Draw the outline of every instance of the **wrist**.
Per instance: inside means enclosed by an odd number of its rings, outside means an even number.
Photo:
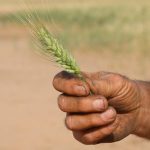
[[[142,81],[135,81],[139,90],[139,100],[140,102],[139,113],[137,121],[137,125],[135,130],[133,134],[134,134],[141,137],[150,138],[149,133],[150,135],[150,83]]]

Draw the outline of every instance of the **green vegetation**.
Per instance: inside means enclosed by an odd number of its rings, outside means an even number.
[[[65,46],[71,49],[86,48],[94,50],[98,49],[103,50],[114,50],[121,51],[126,50],[130,51],[137,50],[141,51],[148,52],[150,47],[149,41],[150,37],[150,11],[149,6],[144,5],[136,6],[121,5],[119,6],[109,5],[105,6],[93,7],[85,9],[80,8],[66,9],[60,9],[42,10],[38,10],[37,13],[41,20],[46,23],[49,28],[60,40]],[[6,24],[10,23],[18,24],[18,16],[24,18],[26,13],[24,11],[20,11],[13,14],[0,15],[0,24]],[[32,11],[31,14],[36,12]]]
[[[26,23],[27,21],[27,23],[31,29],[33,33],[33,36],[37,42],[37,43],[40,47],[40,51],[44,54],[50,58],[55,62],[61,67],[67,71],[67,72],[72,73],[80,77],[81,77],[81,74],[80,69],[75,60],[72,56],[68,51],[64,49],[62,45],[58,43],[57,39],[54,38],[45,27],[45,26],[39,23],[38,24],[34,24],[31,20],[30,22],[30,18],[27,18]]]

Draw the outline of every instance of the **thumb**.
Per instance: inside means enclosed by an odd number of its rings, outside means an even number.
[[[82,72],[82,76],[83,76],[90,89],[92,93],[99,95],[102,95],[107,98],[112,96],[114,94],[115,90],[114,87],[116,86],[112,86],[113,83],[111,79],[111,74],[106,72],[98,72],[92,73]]]

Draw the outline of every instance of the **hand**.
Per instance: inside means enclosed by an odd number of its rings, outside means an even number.
[[[141,103],[141,98],[140,91],[138,85],[135,81],[131,80],[124,76],[117,74],[107,72],[87,73],[82,73],[83,77],[84,77],[86,82],[82,81],[75,76],[66,72],[61,72],[55,76],[53,83],[55,89],[63,93],[58,98],[58,104],[61,110],[67,112],[66,121],[66,127],[72,131],[75,138],[79,141],[85,144],[94,144],[106,142],[114,142],[120,140],[124,138],[130,134],[134,133],[139,124],[140,109]],[[90,91],[95,94],[91,95],[90,96]]]

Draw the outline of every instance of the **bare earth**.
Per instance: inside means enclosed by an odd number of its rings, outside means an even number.
[[[120,142],[112,144],[102,144],[95,146],[86,146],[79,143],[73,139],[70,131],[66,130],[63,122],[65,114],[59,111],[57,107],[57,97],[59,93],[54,90],[51,83],[54,75],[60,70],[56,68],[49,62],[41,58],[32,51],[32,47],[25,31],[12,28],[12,29],[6,27],[5,31],[0,27],[0,150],[78,150],[96,150],[100,149],[107,150],[111,149],[112,150],[142,150],[140,149],[149,150],[150,148],[150,142],[133,136],[130,136]],[[104,70],[120,72],[133,78],[137,78],[145,80],[150,78],[149,61],[146,56],[142,56],[138,53],[133,52],[115,55],[114,53],[91,51],[81,51],[77,50],[74,54],[82,68],[87,71],[95,71]]]

